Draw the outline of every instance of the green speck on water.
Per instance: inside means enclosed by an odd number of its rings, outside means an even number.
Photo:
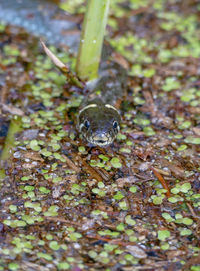
[[[69,263],[65,262],[61,262],[57,264],[57,268],[60,270],[68,270],[70,267]]]
[[[162,203],[164,196],[163,194],[159,196],[153,195],[150,197],[153,199],[153,203],[156,205],[160,205]]]
[[[174,137],[175,139],[179,139],[183,138],[183,135],[179,134],[175,134]]]
[[[168,22],[164,22],[160,24],[160,27],[165,30],[168,31],[172,30],[174,26],[173,27],[173,22],[167,21]]]
[[[184,130],[182,129],[187,129],[191,126],[191,122],[189,121],[185,121],[181,123],[178,127],[178,128]]]
[[[183,219],[183,215],[179,213],[177,213],[175,214],[176,222],[179,221],[180,224],[181,222],[182,217]]]
[[[106,162],[109,161],[109,158],[106,156],[102,154],[101,155],[100,153],[99,158]]]
[[[23,123],[30,123],[31,121],[30,117],[27,116],[23,116],[22,119],[21,119]]]
[[[200,137],[197,137],[189,136],[185,138],[184,141],[184,142],[192,144],[200,144]]]
[[[169,223],[175,220],[174,219],[174,218],[171,217],[170,214],[169,214],[165,212],[163,214],[162,212],[162,217]]]
[[[129,254],[125,254],[127,255],[124,255],[124,258],[128,261],[132,261],[134,259],[133,255]]]
[[[183,236],[187,236],[192,234],[192,231],[189,229],[185,228],[180,230],[180,235]]]
[[[183,201],[183,198],[178,196],[173,196],[175,197],[170,197],[169,196],[168,201],[172,203],[177,203],[179,201]]]
[[[195,107],[199,105],[199,100],[192,100],[190,103],[191,106]]]
[[[46,237],[46,239],[50,241],[51,240],[53,240],[53,235],[49,234],[48,234],[44,237]]]
[[[170,231],[166,230],[159,230],[158,233],[158,238],[160,241],[164,241],[168,238],[170,237]]]
[[[30,176],[24,176],[20,179],[23,181],[27,181],[32,177]]]
[[[72,2],[70,1],[71,2],[65,1],[60,3],[59,6],[62,9],[70,13],[70,14],[77,13],[75,14],[79,13],[83,13],[85,12],[85,8],[86,8],[84,4],[83,6],[83,0],[73,0]]]
[[[131,218],[131,215],[127,215],[125,218],[126,225],[127,224],[133,226],[137,223],[136,222],[135,220]]]
[[[140,64],[134,64],[131,69],[129,73],[130,75],[135,76],[141,76],[142,74],[142,68]]]
[[[143,71],[143,76],[147,78],[148,78],[152,77],[155,73],[155,69],[151,68],[149,69],[147,69]]]
[[[53,250],[59,250],[60,248],[60,246],[57,241],[52,241],[49,243],[49,247]]]
[[[44,212],[44,216],[57,216],[58,214],[58,212],[57,212],[59,208],[58,206],[54,205],[53,205],[49,207],[48,211]]]
[[[106,243],[108,244],[104,244],[104,247],[105,251],[110,252],[111,252],[118,247],[116,246],[118,245],[112,244]]]
[[[195,99],[195,93],[196,89],[195,88],[191,88],[186,90],[185,90],[181,96],[181,101],[185,102],[189,102],[194,99]]]
[[[128,229],[124,231],[126,232],[125,233],[129,236],[134,235],[134,231],[132,229]]]
[[[52,171],[55,171],[58,165],[58,163],[53,163],[51,166]],[[66,171],[65,170],[65,172],[66,172]]]
[[[27,225],[25,221],[19,220],[4,220],[3,222],[4,224],[13,228],[20,227],[25,227]]]
[[[9,270],[18,270],[20,266],[16,263],[9,263],[8,266]]]
[[[44,194],[47,194],[51,191],[45,187],[41,187],[40,186],[39,191]]]
[[[48,157],[52,155],[52,152],[49,151],[45,148],[43,148],[40,152],[43,156]]]
[[[145,117],[141,115],[137,115],[133,121],[135,124],[143,126],[146,126],[150,124],[150,120],[149,120],[145,118],[143,118]]]
[[[119,133],[118,132],[117,139],[120,140],[125,140],[127,138],[126,135]]]
[[[133,145],[133,142],[129,140],[127,140],[126,143],[126,145],[131,146]]]
[[[130,187],[129,190],[131,193],[136,193],[138,188],[138,187],[134,185]]]
[[[193,271],[200,271],[200,265],[195,265],[191,266],[190,270]]]
[[[70,232],[75,232],[75,228],[73,227],[67,227],[67,231]]]
[[[6,27],[7,26],[2,23],[0,23],[0,32],[4,32]]]
[[[156,134],[155,131],[151,128],[153,127],[146,126],[148,127],[144,127],[143,130],[145,135],[148,136],[152,136]]]
[[[94,260],[98,255],[95,251],[91,250],[90,250],[88,253],[89,257],[93,258]]]
[[[178,80],[177,82],[177,79],[173,77],[167,77],[165,80],[164,85],[162,87],[163,90],[168,92],[169,91],[180,88],[180,84]]]
[[[17,206],[15,205],[11,205],[13,204],[9,205],[9,209],[11,213],[15,213],[17,210]]]
[[[36,238],[36,237],[32,235],[28,235],[27,234],[26,239],[31,240],[35,240]]]
[[[120,235],[120,233],[118,232],[112,231],[108,229],[106,230],[98,231],[98,235],[99,234],[102,236],[107,236],[105,235],[116,237]]]
[[[171,189],[171,193],[176,194],[178,194],[180,191],[181,190],[177,187],[175,187]]]
[[[124,198],[124,196],[121,191],[119,191],[112,197],[116,200],[122,200],[120,199]]]
[[[27,224],[30,224],[28,225],[34,224],[35,221],[33,216],[23,215],[22,218]]]
[[[105,187],[104,183],[102,182],[98,182],[98,184],[97,184],[100,189]]]
[[[138,97],[134,97],[134,104],[137,105],[141,105],[145,104],[145,100],[140,97],[136,96]]]
[[[121,148],[118,150],[122,153],[131,153],[131,150],[127,148]]]
[[[120,162],[119,158],[115,157],[113,157],[110,162],[111,162],[111,165],[115,168],[121,168],[122,166],[121,162]]]
[[[187,217],[186,217],[182,219],[182,223],[186,225],[188,225],[188,226],[193,224],[193,220]]]
[[[83,146],[79,146],[78,149],[79,152],[85,154],[87,153],[85,147]]]
[[[69,234],[69,238],[73,241],[76,241],[82,237],[82,235],[81,234],[77,232],[74,232]]]
[[[26,185],[24,188],[25,191],[32,191],[36,188],[34,186]]]
[[[66,161],[65,157],[63,157],[59,152],[58,154],[57,152],[53,154],[54,157],[62,162],[65,162]]]
[[[118,29],[118,25],[116,19],[112,18],[108,18],[108,23],[109,27],[111,27],[113,31],[116,31]]]
[[[191,189],[191,184],[189,183],[185,183],[181,185],[180,190],[181,192],[186,193]]]
[[[28,191],[28,192],[23,194],[22,196],[24,199],[28,198],[32,198],[30,199],[34,200],[36,199],[36,196],[34,192],[32,191]]]
[[[96,165],[97,167],[104,168],[105,166],[106,165],[102,162],[97,161]]]
[[[40,150],[40,146],[37,144],[39,144],[37,140],[33,139],[35,140],[31,140],[29,144],[30,148],[35,151],[39,151]]]
[[[51,107],[53,104],[53,102],[48,99],[44,100],[43,99],[43,103],[45,107]]]
[[[58,176],[57,177],[53,177],[52,181],[53,183],[57,183],[62,181],[62,177]]]
[[[92,159],[91,161],[90,159],[90,166],[95,167],[96,166],[98,162],[97,161]]]
[[[183,151],[187,149],[188,148],[187,145],[183,144],[181,145],[176,149],[179,151]]]
[[[125,227],[126,226],[122,223],[121,223],[117,225],[116,228],[118,231],[124,231]]]
[[[40,212],[41,212],[42,209],[39,202],[38,203],[36,202],[27,201],[24,203],[24,207],[27,208],[33,208],[35,211]]]
[[[61,148],[59,144],[54,142],[51,142],[49,145],[51,146],[53,151],[57,151]]]
[[[54,258],[50,255],[46,253],[38,252],[37,255],[38,258],[42,258],[48,261],[54,260],[52,259]]]
[[[19,56],[20,55],[20,51],[16,48],[12,46],[8,45],[5,45],[3,48],[5,55],[10,56]]]
[[[164,243],[161,245],[161,249],[164,250],[168,250],[170,246],[168,243]]]
[[[63,130],[62,130],[58,132],[57,136],[60,137],[57,139],[60,140],[59,138],[64,138],[64,137],[68,136],[68,132]]]
[[[64,103],[61,104],[55,108],[55,111],[60,112],[65,112],[66,108],[66,104]]]
[[[102,190],[97,188],[93,188],[92,191],[93,193],[97,194],[102,197],[104,197],[106,193],[104,193],[106,192]]]
[[[128,208],[126,201],[123,201],[119,202],[119,205],[120,209],[125,210],[129,209]]]

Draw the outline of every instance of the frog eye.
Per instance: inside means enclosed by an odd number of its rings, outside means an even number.
[[[118,122],[117,121],[113,121],[113,128],[115,129],[119,129],[118,126]]]
[[[87,120],[85,120],[84,123],[85,128],[88,130],[90,126],[90,122]]]

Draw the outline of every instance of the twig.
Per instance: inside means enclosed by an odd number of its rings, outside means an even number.
[[[57,217],[50,217],[44,216],[44,219],[51,221],[64,223],[77,226],[81,227],[81,224],[80,223],[69,220],[63,219],[65,218]]]
[[[77,167],[74,163],[75,162],[71,161],[65,154],[64,158],[65,157],[67,165],[73,170],[77,173],[80,173],[81,169],[82,168]]]
[[[125,246],[125,247],[129,245],[136,245],[136,243],[134,242],[126,242],[120,241],[123,239],[111,239],[104,237],[103,237],[96,235],[92,236],[94,235],[87,235],[86,233],[86,236],[87,238],[99,240],[107,242],[114,244],[121,245],[121,246]]]
[[[50,58],[52,61],[61,72],[66,76],[70,83],[74,84],[75,85],[80,88],[84,88],[85,86],[83,82],[79,80],[77,76],[72,73],[67,66],[52,53],[47,47],[43,41],[41,41],[42,46],[45,52]]]
[[[199,218],[195,213],[191,205],[187,202],[186,204],[192,215],[194,217],[199,219]]]

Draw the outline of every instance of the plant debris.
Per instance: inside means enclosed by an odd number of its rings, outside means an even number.
[[[199,247],[200,213],[200,90],[199,77],[200,73],[199,12],[199,3],[191,0],[184,4],[180,1],[137,1],[133,0],[127,1],[119,0],[112,3],[108,29],[108,40],[115,49],[111,56],[129,68],[128,89],[120,108],[123,121],[121,131],[113,145],[107,149],[90,147],[83,140],[76,129],[76,115],[80,104],[85,94],[79,87],[69,86],[64,75],[57,71],[51,61],[44,53],[37,39],[15,27],[0,25],[1,36],[0,67],[0,85],[5,89],[1,93],[0,141],[1,145],[6,134],[8,123],[20,114],[23,131],[17,134],[10,160],[3,163],[6,175],[1,179],[0,238],[0,270],[104,270],[108,271],[121,270],[200,270]],[[75,57],[62,48],[48,47],[64,63],[70,64],[73,71],[75,65]],[[79,12],[84,7],[78,0],[77,7],[74,11]]]

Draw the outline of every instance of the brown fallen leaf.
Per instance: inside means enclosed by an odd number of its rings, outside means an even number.
[[[7,112],[13,115],[22,116],[24,115],[24,112],[20,109],[11,105],[4,104],[0,103],[0,107],[1,106],[3,111]]]
[[[153,168],[151,168],[154,174],[158,179],[162,185],[164,189],[168,190],[167,191],[166,193],[167,197],[170,197],[170,191],[168,186],[166,182],[162,176],[156,169],[152,167]]]
[[[44,160],[38,152],[28,151],[30,152],[25,152],[23,153],[23,157],[26,158],[37,161],[39,161],[43,162]]]

